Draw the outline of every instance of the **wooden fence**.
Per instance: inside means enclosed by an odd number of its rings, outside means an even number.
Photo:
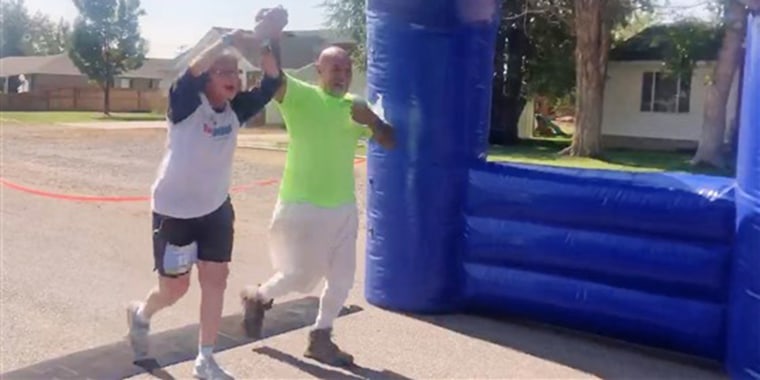
[[[39,92],[0,94],[0,109],[7,111],[99,111],[103,110],[104,95],[102,90],[95,88],[65,88]],[[162,90],[110,89],[110,111],[115,112],[144,112],[153,111],[164,112],[166,105],[166,97]]]

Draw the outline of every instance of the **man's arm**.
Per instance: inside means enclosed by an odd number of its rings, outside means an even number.
[[[283,73],[282,83],[275,93],[274,98],[278,103],[281,109],[299,107],[302,102],[307,101],[311,98],[311,94],[315,94],[314,87],[292,76]]]
[[[278,69],[281,73],[281,51],[279,41],[282,31],[288,22],[288,12],[281,6],[269,9],[263,9],[257,14],[256,19],[257,24],[254,29],[254,33],[263,37],[264,46],[267,52],[271,54],[278,65]],[[287,85],[287,78],[281,75],[282,78],[274,96],[278,103],[282,103],[284,99]]]
[[[231,102],[231,107],[236,113],[240,121],[241,125],[245,123],[263,109],[270,101],[284,82],[279,56],[271,46],[267,46],[262,53],[261,66],[265,74],[260,87],[245,91],[240,92]]]
[[[366,126],[371,130],[373,139],[385,149],[392,149],[395,145],[395,134],[393,128],[385,122],[363,101],[354,101],[351,112],[353,120],[358,123]]]
[[[384,149],[393,149],[395,146],[395,134],[394,130],[390,125],[386,123],[381,119],[377,118],[376,122],[369,125],[372,132],[372,138],[381,145]]]
[[[173,125],[182,121],[188,117],[200,106],[201,102],[200,93],[205,85],[206,80],[206,76],[194,76],[189,68],[173,83],[169,91],[168,101],[167,117]]]
[[[274,95],[275,100],[279,103],[282,104],[285,98],[287,87],[288,79],[283,77],[281,82]],[[281,51],[279,41],[270,41],[270,50],[278,63],[282,62],[281,61]]]
[[[237,115],[242,126],[244,124],[262,110],[269,103],[284,81],[283,76],[279,74],[275,77],[270,76],[267,74],[261,82],[260,87],[239,93],[231,102],[231,107]]]

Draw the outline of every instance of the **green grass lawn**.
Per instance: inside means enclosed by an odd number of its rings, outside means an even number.
[[[488,153],[488,160],[496,162],[514,162],[531,164],[592,169],[599,169],[643,172],[648,171],[681,171],[695,173],[726,176],[734,176],[730,171],[694,167],[689,164],[692,154],[682,153],[641,151],[625,150],[609,150],[604,152],[604,157],[600,159],[569,157],[557,155],[560,151],[569,145],[569,140],[560,138],[549,138],[524,141],[520,145],[506,147],[500,146],[492,146]],[[363,146],[359,146],[356,154],[365,155],[367,149]]]
[[[734,175],[730,171],[707,168],[694,167],[689,164],[692,154],[684,153],[623,150],[608,150],[603,153],[603,157],[598,159],[560,156],[559,152],[570,144],[567,139],[550,139],[538,140],[525,141],[516,146],[503,147],[497,146],[492,147],[489,152],[489,161],[502,161],[582,168],[633,171],[681,171],[704,174],[728,176]]]
[[[60,123],[83,122],[114,121],[149,121],[164,120],[164,114],[146,113],[112,113],[109,117],[100,112],[70,112],[48,111],[25,112],[11,111],[0,111],[0,121],[5,122],[16,122],[34,124],[49,124]]]

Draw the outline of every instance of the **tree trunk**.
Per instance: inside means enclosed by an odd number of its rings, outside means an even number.
[[[738,137],[739,127],[741,124],[741,107],[743,103],[743,84],[745,80],[745,64],[744,60],[740,59],[738,65],[738,83],[739,83],[737,100],[735,106],[734,113],[736,116],[733,120],[731,125],[728,126],[729,130],[727,144],[728,156],[727,163],[724,165],[735,169],[738,158]],[[745,47],[742,47],[739,54],[742,58],[746,53]]]
[[[610,25],[606,20],[605,14],[608,0],[575,0],[575,26],[577,42],[575,50],[576,60],[576,99],[576,126],[571,145],[560,153],[572,156],[595,157],[599,156],[601,152],[601,133],[603,102],[607,62],[611,39]]]
[[[525,104],[525,100],[522,94],[523,59],[527,51],[527,38],[524,31],[525,14],[523,16],[525,5],[523,0],[512,0],[504,5],[502,12],[502,24],[498,32],[494,66],[495,73],[493,85],[492,104],[492,124],[490,138],[491,144],[510,145],[518,143],[518,124],[520,116]],[[503,72],[506,64],[506,78]]]
[[[504,70],[505,64],[506,36],[507,26],[501,24],[497,34],[494,59],[494,72],[492,84],[491,124],[489,134],[489,143],[502,145],[505,141],[504,137],[506,125],[504,116],[505,96],[504,91],[505,79]]]
[[[525,11],[525,0],[511,0],[508,5],[512,23],[507,32],[507,77],[504,86],[506,99],[505,110],[505,118],[507,123],[506,134],[507,142],[511,144],[516,144],[519,140],[519,129],[520,116],[525,106],[525,98],[522,92],[525,56],[528,54],[528,37],[525,33],[526,14]]]
[[[746,27],[746,7],[738,1],[733,0],[728,3],[726,11],[726,28],[717,62],[713,72],[712,80],[706,92],[703,114],[703,125],[698,148],[691,162],[694,165],[705,165],[722,168],[728,164],[723,151],[727,118],[727,103],[733,83],[734,77],[740,62],[744,34]]]
[[[111,85],[110,83],[106,83],[103,89],[104,93],[104,98],[103,111],[104,115],[109,116],[110,116],[110,95]]]
[[[524,27],[525,23],[524,6],[524,0],[513,0],[510,2],[515,4],[515,13],[520,15],[518,19],[514,21],[513,26],[507,31],[507,70],[505,84],[505,119],[506,123],[505,144],[516,144],[519,140],[519,121],[526,102],[522,92],[524,68],[524,59],[527,53],[528,46],[528,42]]]

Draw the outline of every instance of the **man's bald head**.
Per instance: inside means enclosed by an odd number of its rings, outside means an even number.
[[[350,57],[347,51],[340,47],[336,46],[331,46],[322,50],[318,58],[317,63],[318,65],[322,62],[329,60],[346,60],[350,62]]]
[[[316,65],[319,76],[319,84],[323,90],[334,96],[342,97],[347,92],[352,80],[352,62],[349,53],[345,50],[336,46],[332,46],[323,50],[320,54],[317,60]]]

